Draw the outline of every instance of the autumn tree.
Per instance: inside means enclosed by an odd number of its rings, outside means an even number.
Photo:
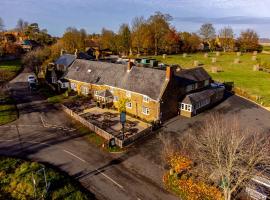
[[[162,40],[163,40],[165,35],[169,32],[170,28],[169,20],[170,22],[172,19],[172,17],[168,14],[164,14],[160,12],[156,12],[155,14],[149,17],[148,21],[150,29],[154,39],[154,51],[155,55],[158,55],[159,49],[162,45]]]
[[[264,171],[269,169],[270,160],[269,153],[269,135],[266,133],[259,133],[253,130],[240,127],[237,115],[236,117],[228,119],[217,115],[211,115],[199,129],[186,136],[186,138],[181,138],[181,141],[188,141],[189,145],[184,148],[189,147],[189,155],[192,160],[196,161],[196,168],[194,165],[194,171],[197,171],[197,175],[206,182],[213,181],[222,189],[225,200],[230,200],[237,194],[238,190],[246,186],[249,182],[249,180],[255,176],[260,176]]]
[[[102,50],[103,49],[109,49],[115,52],[118,52],[117,40],[117,36],[113,31],[105,29],[104,27],[102,30],[100,41]]]
[[[196,33],[182,32],[183,33],[179,33],[180,38],[181,42],[181,51],[186,52],[193,52],[191,53],[198,51],[200,48],[201,43],[201,39]]]
[[[34,72],[38,73],[44,61],[48,59],[51,53],[50,49],[47,47],[43,47],[45,48],[38,48],[32,51],[30,51],[23,56],[22,61],[22,62],[25,67],[26,68],[30,70],[28,71],[36,71]]]
[[[77,50],[81,50],[84,51],[86,46],[85,43],[86,45],[87,34],[85,30],[84,29],[78,30],[76,28],[70,27],[68,28],[67,28],[62,38],[63,44],[64,47],[67,52],[73,53]]]
[[[44,30],[46,29],[40,30],[38,23],[32,23],[28,25],[27,25],[28,23],[27,22],[23,22],[24,32],[25,35],[28,36],[29,39],[32,40],[36,41],[38,44],[43,45],[50,45],[54,43],[55,42],[55,38],[53,37]]]
[[[137,53],[140,53],[141,49],[142,49],[143,45],[144,36],[146,28],[146,22],[144,18],[142,17],[135,17],[132,22],[132,31],[131,35],[132,41],[132,47],[137,49]]]
[[[259,40],[259,36],[258,35],[255,31],[251,29],[247,29],[246,31],[242,31],[238,40],[239,47],[241,51],[245,51],[249,52],[251,51],[260,50]]]
[[[234,36],[233,29],[230,27],[225,27],[219,31],[219,39],[218,37],[220,44],[221,48],[222,47],[224,52],[229,51],[233,51],[234,49],[235,42],[234,41]]]
[[[164,51],[169,53],[170,54],[174,53],[178,53],[180,49],[180,39],[179,35],[174,27],[170,28],[169,30],[164,37],[163,44]]]
[[[125,56],[126,55],[127,55],[131,47],[131,32],[129,27],[128,24],[122,24],[119,29],[118,38],[118,44],[119,50],[123,52]]]

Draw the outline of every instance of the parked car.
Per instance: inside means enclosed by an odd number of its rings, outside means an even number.
[[[31,83],[37,83],[37,79],[36,79],[35,75],[29,75],[27,80],[28,80],[29,85]]]

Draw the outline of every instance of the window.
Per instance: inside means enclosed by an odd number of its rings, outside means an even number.
[[[148,103],[150,99],[148,96],[144,95],[143,98],[143,102],[147,102]]]
[[[209,84],[209,80],[205,80],[204,82],[204,86],[208,86]]]
[[[149,108],[143,106],[142,109],[142,113],[146,115],[149,115],[150,113],[150,112]]]
[[[116,102],[120,99],[119,98],[118,96],[114,96],[114,97],[113,101]]]
[[[127,108],[131,109],[132,107],[132,103],[131,102],[127,102],[126,105]]]
[[[126,91],[126,97],[131,97],[131,92],[130,91]]]
[[[82,86],[81,89],[81,93],[85,95],[87,95],[89,92],[89,88],[86,86]]]
[[[186,92],[189,92],[195,89],[195,84],[190,84],[192,85],[188,85],[186,88]]]
[[[75,91],[77,91],[77,85],[75,83],[71,83],[71,89]]]
[[[111,87],[110,90],[110,91],[113,95],[114,91],[114,88]]]
[[[183,103],[181,103],[181,110],[188,111],[188,112],[192,112],[192,105]]]

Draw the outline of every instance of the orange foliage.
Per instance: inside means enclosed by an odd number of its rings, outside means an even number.
[[[171,156],[168,158],[168,161],[173,170],[177,173],[181,173],[179,172],[190,169],[192,162],[190,159],[184,156],[178,155],[180,154],[176,154]]]
[[[168,174],[164,175],[163,180],[166,186],[170,189],[177,193],[182,199],[191,200],[222,200],[223,198],[221,191],[216,187],[215,186],[211,186],[201,181],[196,181],[190,178],[188,178],[182,179],[177,176]],[[184,156],[177,154],[176,154],[169,157],[168,161],[174,171],[178,174],[184,171],[191,169],[192,163],[192,161],[188,158]]]

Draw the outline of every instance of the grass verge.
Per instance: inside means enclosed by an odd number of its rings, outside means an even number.
[[[20,60],[14,60],[10,61],[0,61],[0,83],[3,83],[11,80],[20,72],[22,68]]]
[[[78,122],[75,122],[74,126],[80,134],[85,135],[86,140],[92,144],[93,144],[102,149],[108,152],[114,153],[123,152],[124,150],[117,146],[113,147],[109,147],[108,145],[108,141],[105,140],[105,139],[94,132],[89,130],[88,128],[82,125]]]
[[[84,189],[79,183],[72,179],[66,174],[58,171],[52,168],[40,163],[26,161],[19,159],[0,156],[0,199],[38,199],[43,196],[42,200],[43,199],[74,199],[78,200],[95,199],[93,195],[89,192]],[[43,168],[45,168],[46,174],[46,179],[50,186],[47,193],[46,190],[44,176],[43,171],[38,171]],[[33,179],[35,180],[36,190],[34,188]]]
[[[0,125],[3,125],[11,122],[16,120],[18,117],[18,113],[14,100],[8,97],[3,96],[5,97],[0,97]]]

